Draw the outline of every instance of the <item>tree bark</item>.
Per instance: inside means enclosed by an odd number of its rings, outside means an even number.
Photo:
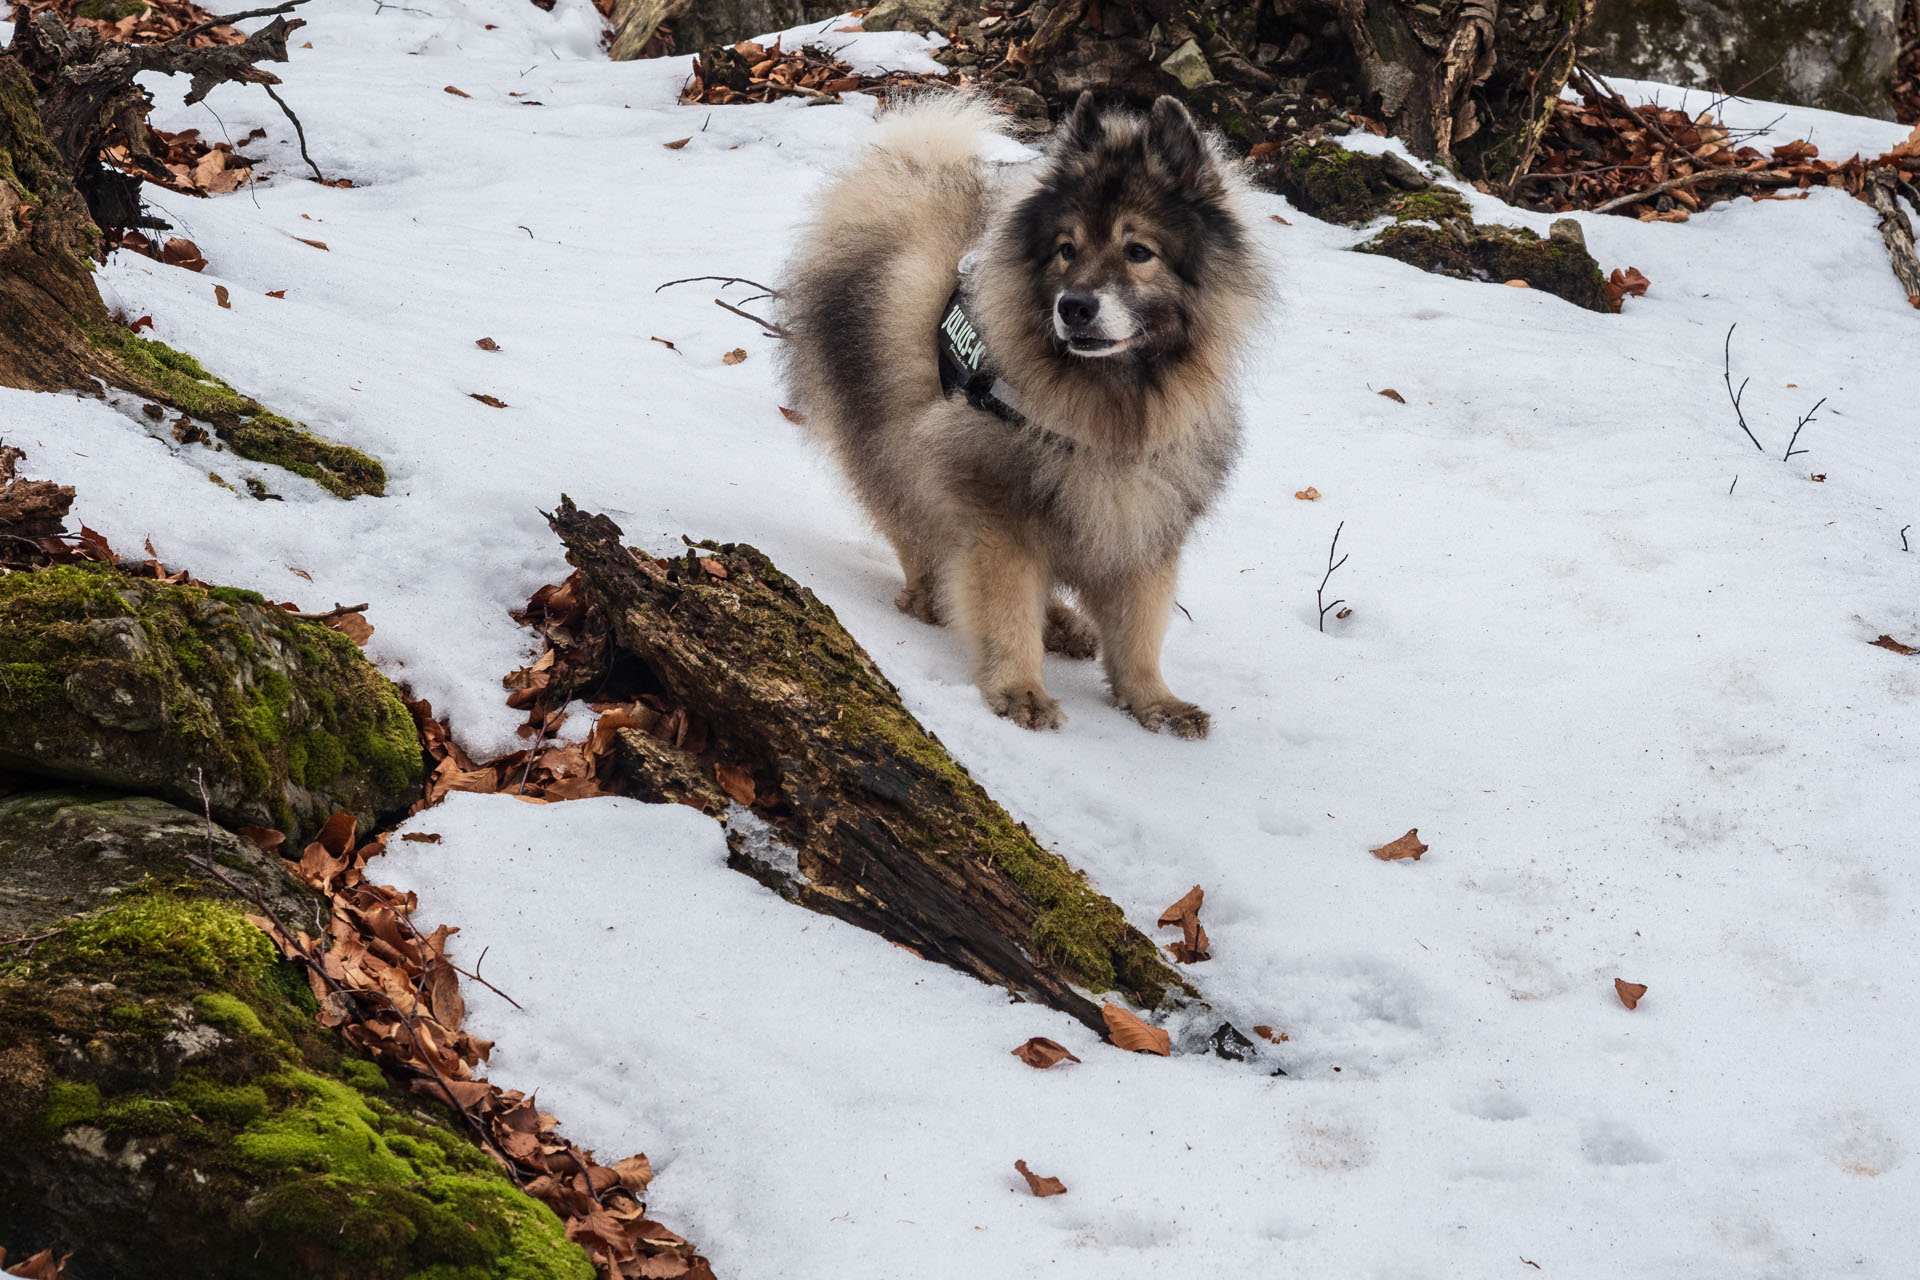
[[[659,561],[623,548],[618,527],[563,500],[549,519],[623,654],[643,664],[645,681],[702,718],[708,729],[699,755],[631,729],[622,731],[621,769],[635,795],[729,812],[731,864],[798,904],[873,931],[915,952],[1106,1030],[1099,1008],[1084,992],[1117,989],[1148,1010],[1197,995],[1113,904],[1007,814],[903,707],[896,691],[824,604],[748,545],[700,546],[678,560]]]

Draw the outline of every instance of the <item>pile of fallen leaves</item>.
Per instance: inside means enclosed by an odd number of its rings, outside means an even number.
[[[198,27],[188,46],[198,48],[243,44],[246,35],[230,25],[207,26],[216,15],[187,0],[128,0],[120,4],[103,4],[98,0],[24,0],[29,12],[53,11],[69,28],[93,30],[103,38],[134,43],[164,43]],[[103,16],[117,9],[125,9],[124,17]]]
[[[789,52],[777,38],[769,47],[747,39],[732,46],[705,50],[694,60],[693,73],[679,99],[684,104],[722,105],[751,102],[764,103],[792,95],[830,103],[849,90],[888,93],[934,85],[952,86],[955,77],[896,71],[874,76],[858,72],[827,49],[810,44]]]
[[[1542,137],[1536,162],[1527,177],[1526,204],[1550,211],[1586,210],[1627,213],[1643,221],[1682,221],[1711,203],[1744,195],[1757,199],[1800,199],[1804,194],[1782,194],[1818,186],[1841,187],[1858,198],[1868,168],[1886,166],[1898,169],[1909,182],[1920,181],[1920,132],[1878,159],[1822,160],[1816,146],[1802,139],[1773,146],[1764,152],[1749,142],[1758,133],[1744,135],[1728,128],[1709,108],[1696,115],[1651,104],[1630,105],[1598,77],[1579,70],[1571,82],[1583,95],[1581,103],[1560,100]]]
[[[607,1280],[629,1277],[712,1279],[710,1267],[685,1239],[647,1217],[643,1194],[653,1175],[648,1158],[637,1154],[607,1165],[557,1132],[558,1121],[521,1092],[473,1078],[473,1069],[487,1060],[493,1044],[464,1030],[467,1008],[459,980],[464,976],[509,999],[473,970],[465,970],[447,958],[446,943],[458,929],[444,924],[425,934],[415,925],[416,895],[368,881],[364,868],[387,846],[387,833],[356,846],[353,814],[335,814],[288,868],[329,898],[333,910],[322,939],[279,920],[256,898],[264,914],[247,918],[271,937],[284,955],[301,966],[320,1005],[318,1021],[367,1051],[418,1094],[444,1103],[467,1124],[479,1145],[498,1161],[515,1183],[553,1209]],[[239,832],[265,849],[284,852],[282,832],[248,827]],[[437,842],[438,836],[411,832],[402,839]]]
[[[120,170],[186,195],[206,196],[234,191],[250,177],[254,159],[238,154],[237,148],[266,137],[266,129],[256,127],[236,144],[225,141],[206,142],[197,128],[171,132],[147,127],[144,154],[136,154],[123,135],[101,151],[103,159]]]

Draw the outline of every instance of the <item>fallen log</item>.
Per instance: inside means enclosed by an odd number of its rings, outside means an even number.
[[[902,704],[895,689],[824,604],[749,545],[702,545],[664,562],[624,548],[618,526],[563,499],[549,519],[592,600],[611,625],[613,645],[665,699],[699,714],[705,727],[697,752],[629,727],[620,731],[619,767],[631,793],[654,801],[679,800],[728,815],[730,864],[798,904],[879,934],[920,955],[1069,1014],[1105,1035],[1106,1023],[1088,992],[1116,989],[1147,1010],[1185,1006],[1198,995],[1112,902],[1004,811]]]
[[[1920,255],[1916,254],[1915,232],[1912,224],[1899,206],[1896,195],[1899,173],[1889,165],[1867,169],[1863,184],[1863,196],[1879,215],[1879,229],[1890,256],[1892,268],[1911,305],[1920,308]]]

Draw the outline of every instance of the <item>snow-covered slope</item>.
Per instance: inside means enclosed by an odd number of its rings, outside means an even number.
[[[210,202],[154,193],[212,263],[200,276],[120,256],[102,274],[111,297],[251,394],[387,461],[391,497],[345,503],[270,471],[284,504],[234,497],[205,478],[250,474],[229,455],[176,447],[99,403],[0,391],[0,433],[81,494],[77,513],[117,544],[312,607],[370,600],[371,654],[444,712],[476,753],[512,741],[499,679],[532,650],[505,610],[566,570],[539,512],[566,492],[660,551],[686,533],[754,542],[826,598],[957,756],[1143,925],[1196,882],[1216,957],[1196,972],[1225,1016],[1286,1031],[1260,1071],[1201,1057],[1128,1058],[1078,1027],[778,900],[724,867],[719,829],[686,810],[603,800],[542,807],[464,795],[416,820],[445,843],[398,846],[387,867],[528,1012],[472,995],[501,1082],[530,1091],[609,1158],[644,1148],[659,1170],[651,1203],[737,1280],[1201,1273],[1454,1277],[1716,1277],[1920,1275],[1916,913],[1920,897],[1920,662],[1867,644],[1879,633],[1920,641],[1920,554],[1903,552],[1900,527],[1920,521],[1920,321],[1892,280],[1870,211],[1841,193],[1720,207],[1680,226],[1582,218],[1602,266],[1638,266],[1653,289],[1609,318],[1531,291],[1460,283],[1345,251],[1358,237],[1266,200],[1284,298],[1246,391],[1251,446],[1223,508],[1190,550],[1167,654],[1170,683],[1215,712],[1208,742],[1149,736],[1105,704],[1094,669],[1051,659],[1047,679],[1071,718],[1060,734],[1028,735],[983,710],[958,642],[892,610],[895,567],[818,451],[779,414],[770,341],[680,276],[772,277],[809,193],[871,127],[872,105],[679,108],[687,61],[604,63],[588,5],[436,0],[428,14],[362,4],[313,11],[285,79],[319,164],[354,190],[303,182],[289,130],[265,97],[233,86],[159,117],[169,127],[269,129],[270,183]],[[1316,631],[1314,594],[1339,522],[1348,618]],[[831,35],[869,65],[912,66],[916,37]],[[1053,1036],[1086,1060],[1042,1074],[1008,1055],[1028,1035]],[[1731,361],[1764,457],[1739,433],[1721,381],[1722,340],[1735,322]],[[1433,848],[1420,863],[1379,863],[1366,850],[1415,825]],[[1834,116],[1820,125],[1871,152],[1906,131]],[[1045,1201],[1027,1195],[1015,1158],[1071,1188]],[[1780,461],[1795,419],[1824,396],[1796,459]],[[1637,1012],[1615,999],[1614,977],[1649,985]]]

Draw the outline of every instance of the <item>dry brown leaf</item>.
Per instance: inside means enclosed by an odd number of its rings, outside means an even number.
[[[280,289],[281,290],[268,291],[265,296],[277,299],[284,299],[288,290]]]
[[[198,272],[203,270],[207,265],[207,261],[198,248],[192,241],[179,237],[168,238],[162,248],[161,261],[167,264]]]
[[[1622,1004],[1629,1010],[1634,1010],[1648,989],[1645,984],[1632,983],[1616,978],[1614,982],[1617,994]]]
[[[724,564],[717,560],[709,557],[701,557],[699,562],[704,572],[715,579],[724,580],[729,579],[729,573]]]
[[[729,764],[715,764],[715,777],[720,786],[735,802],[744,806],[750,806],[754,801],[757,789],[753,779],[744,769]]]
[[[297,236],[293,238],[299,242],[324,251],[330,251],[327,244],[322,241]]]
[[[445,93],[463,98],[471,98],[472,95],[452,85],[444,86]]]
[[[331,628],[344,634],[356,644],[363,647],[374,633],[374,628],[360,612],[351,612],[339,616],[329,624]]]
[[[808,419],[804,413],[781,405],[778,410],[787,420],[797,425],[806,425]]]
[[[470,397],[491,407],[500,408],[509,407],[505,402],[492,395],[479,393],[468,393]]]
[[[669,340],[655,336],[652,336],[649,341],[661,344],[671,350],[678,352],[677,345]]]
[[[1920,653],[1920,649],[1905,644],[1894,639],[1890,635],[1882,634],[1869,643],[1875,646],[1903,655],[1911,655]]]
[[[223,309],[231,309],[230,294],[226,286],[222,285],[214,285],[214,292],[217,305]]]
[[[1015,1161],[1015,1167],[1025,1180],[1030,1191],[1035,1197],[1047,1197],[1066,1193],[1067,1188],[1061,1180],[1054,1177],[1037,1175],[1029,1169],[1024,1159]]]
[[[1171,1048],[1170,1036],[1165,1030],[1148,1025],[1131,1012],[1111,1002],[1102,1004],[1102,1014],[1111,1039],[1116,1046],[1129,1051],[1146,1051],[1162,1056],[1170,1056]]]
[[[1503,282],[1506,286],[1524,289],[1528,289],[1532,287],[1529,282],[1523,279],[1516,278]]]
[[[1082,1062],[1077,1057],[1059,1043],[1044,1037],[1033,1037],[1010,1052],[1031,1067],[1043,1070],[1050,1069],[1063,1061]]]
[[[443,841],[441,834],[426,832],[409,832],[402,835],[402,840],[406,842],[428,844],[439,844]]]
[[[644,1154],[636,1154],[616,1162],[611,1168],[622,1186],[636,1195],[645,1191],[654,1174],[648,1157]]]
[[[1279,1043],[1289,1041],[1289,1036],[1284,1032],[1280,1032],[1268,1025],[1255,1025],[1252,1029],[1255,1034],[1261,1038],[1273,1043]]]
[[[690,135],[689,137],[667,142],[662,145],[667,149],[676,150],[684,148],[691,140]]]
[[[1271,214],[1270,219],[1277,224],[1290,227],[1292,225],[1288,220],[1281,216],[1276,214]]]
[[[724,364],[731,366],[739,364],[748,358],[748,354],[744,348],[735,348],[723,354],[722,359]]]
[[[1322,496],[1316,487],[1309,486],[1308,488],[1294,492],[1294,498],[1307,501],[1316,501]]]
[[[1204,900],[1204,892],[1201,886],[1195,884],[1190,891],[1162,912],[1157,921],[1158,927],[1181,926],[1186,919],[1197,919],[1197,914]]]
[[[1338,619],[1347,619],[1353,612],[1352,606],[1340,608],[1334,616]]]
[[[490,337],[483,337],[474,341],[475,345],[480,349],[491,352],[496,352],[501,349],[498,343]]]
[[[344,856],[352,848],[356,830],[356,816],[349,812],[339,812],[330,816],[317,833],[314,842],[320,845],[328,852]]]
[[[30,1280],[62,1280],[66,1277],[65,1266],[73,1255],[67,1254],[56,1259],[52,1249],[44,1249],[7,1267],[5,1248],[0,1248],[0,1266],[6,1266],[8,1275]]]
[[[1418,840],[1417,827],[1395,840],[1370,851],[1380,860],[1387,861],[1409,859],[1418,861],[1430,847]]]
[[[257,847],[265,851],[273,851],[281,847],[286,839],[285,833],[275,829],[253,826],[244,826],[235,829],[235,833],[246,839]]]
[[[1405,404],[1405,399],[1397,390],[1391,389],[1383,389],[1376,394],[1393,400],[1398,403]]]

